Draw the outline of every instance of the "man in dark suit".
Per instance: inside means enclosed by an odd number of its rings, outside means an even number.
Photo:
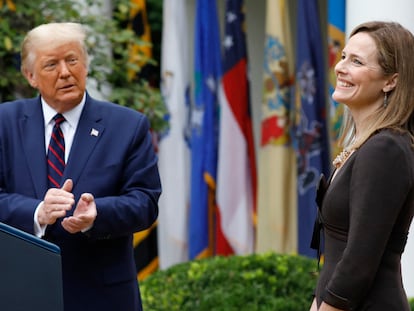
[[[135,268],[132,243],[133,233],[151,227],[158,215],[158,201],[161,191],[156,156],[154,152],[147,118],[136,111],[114,104],[93,99],[86,91],[86,82],[88,71],[88,56],[84,42],[85,33],[81,25],[76,23],[54,23],[38,26],[28,33],[22,45],[22,71],[30,85],[39,91],[40,96],[32,99],[22,99],[0,105],[0,221],[36,235],[57,244],[61,248],[64,301],[65,311],[101,311],[118,310],[133,311],[142,309]],[[54,117],[57,113],[60,120],[55,123]],[[62,169],[56,162],[56,158],[62,162]]]

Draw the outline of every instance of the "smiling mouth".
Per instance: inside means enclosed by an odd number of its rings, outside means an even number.
[[[347,82],[341,81],[338,80],[337,82],[337,86],[341,87],[348,88],[353,86],[353,84]]]

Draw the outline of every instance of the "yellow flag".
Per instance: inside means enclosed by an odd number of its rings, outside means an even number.
[[[134,234],[134,253],[136,265],[138,272],[137,277],[139,281],[144,279],[159,268],[158,248],[157,239],[157,227],[158,223],[156,222],[148,229]],[[146,0],[131,0],[130,19],[130,27],[141,40],[147,42],[149,45],[135,45],[131,46],[129,51],[130,61],[142,68],[146,63],[148,58],[152,57],[150,27],[148,23],[146,7]],[[133,80],[136,76],[136,70],[128,70],[128,79]]]
[[[130,47],[130,61],[140,67],[143,67],[147,61],[147,59],[152,57],[151,35],[150,28],[148,21],[146,8],[146,4],[145,0],[131,0],[130,21],[131,19],[130,27],[141,40],[147,43],[142,45],[134,45]],[[135,71],[131,70],[128,73],[128,77],[131,81],[135,76]]]
[[[9,10],[14,11],[16,11],[16,7],[13,1],[9,0],[6,0],[6,4]],[[3,7],[4,3],[4,1],[2,0],[0,0],[0,8]]]
[[[294,151],[291,145],[289,132],[290,118],[291,89],[294,83],[294,57],[292,51],[288,3],[284,0],[268,0],[267,5],[264,74],[264,92],[262,108],[262,120],[261,143],[259,151],[258,190],[257,225],[257,235],[256,252],[273,251],[283,253],[295,253],[297,249],[296,172],[296,160]]]

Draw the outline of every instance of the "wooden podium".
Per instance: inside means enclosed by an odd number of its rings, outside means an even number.
[[[38,311],[63,311],[62,275],[60,250],[58,246],[0,222],[0,310],[9,311],[25,311],[29,310]]]

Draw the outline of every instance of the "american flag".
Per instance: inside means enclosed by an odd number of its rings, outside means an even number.
[[[247,62],[246,41],[244,8],[242,0],[226,0],[225,35],[223,41],[223,70],[224,70],[220,92],[220,127],[217,184],[217,202],[218,206],[216,240],[216,253],[222,255],[235,254],[246,254],[254,252],[254,219],[256,196],[256,168],[250,103],[249,84],[247,73]]]

